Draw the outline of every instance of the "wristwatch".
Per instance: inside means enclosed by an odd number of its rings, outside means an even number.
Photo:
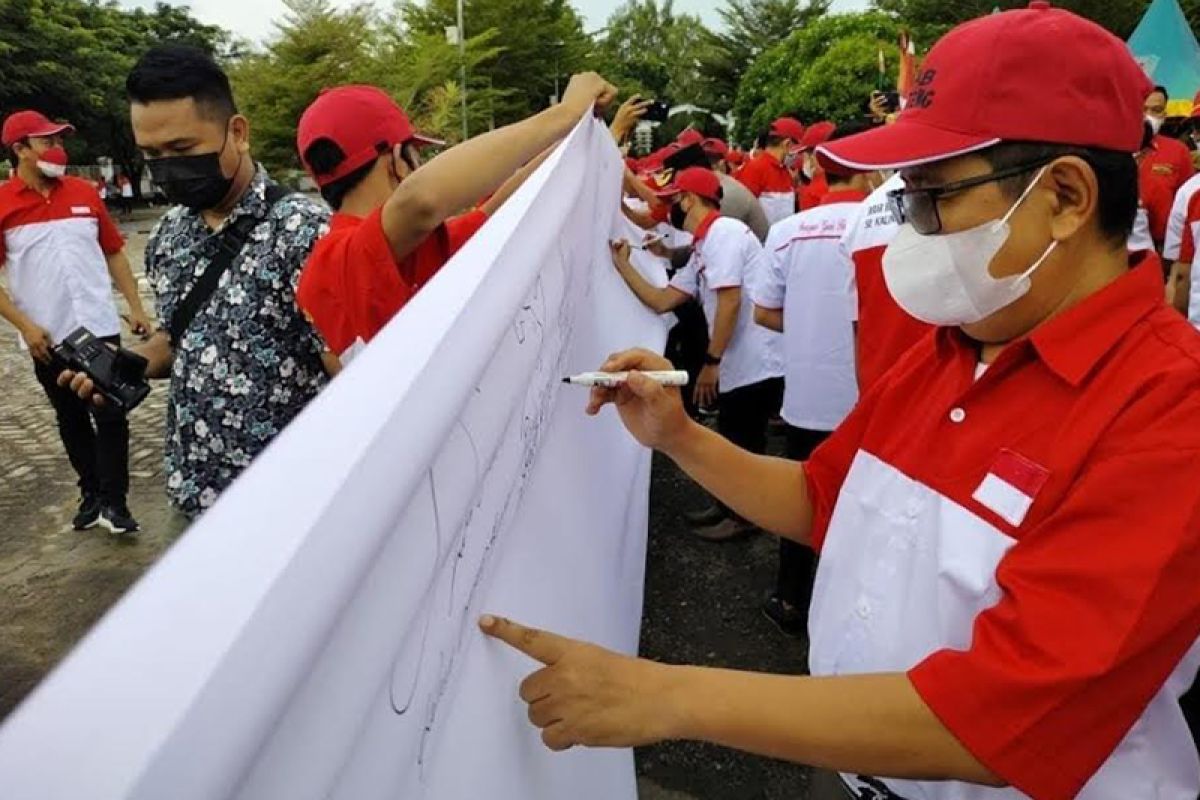
[[[711,354],[706,352],[704,359],[704,365],[720,365],[722,358],[721,356],[715,356]]]

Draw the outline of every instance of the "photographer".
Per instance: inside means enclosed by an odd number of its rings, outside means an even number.
[[[133,533],[139,528],[127,507],[129,429],[124,413],[112,408],[93,408],[56,383],[58,370],[51,364],[51,347],[82,326],[111,343],[119,343],[120,319],[110,291],[114,282],[130,306],[132,331],[147,334],[150,329],[124,249],[124,243],[94,185],[82,179],[66,176],[67,154],[62,144],[63,135],[74,131],[70,124],[53,122],[34,110],[16,112],[5,120],[1,137],[14,169],[12,178],[0,187],[0,263],[7,267],[10,295],[0,290],[0,314],[20,332],[22,346],[33,356],[35,373],[55,410],[60,436],[78,479],[81,497],[73,525],[77,531],[101,525],[116,533]]]

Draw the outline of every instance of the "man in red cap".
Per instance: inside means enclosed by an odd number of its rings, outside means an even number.
[[[784,162],[789,152],[802,141],[805,133],[803,124],[793,118],[783,117],[773,121],[768,131],[764,148],[735,175],[761,202],[770,225],[795,213],[795,184],[791,174]]]
[[[716,172],[727,175],[729,174],[729,163],[727,160],[729,153],[729,147],[724,141],[718,138],[708,138],[701,142],[702,148],[709,159],[711,168]]]
[[[701,301],[708,322],[709,342],[703,368],[694,389],[695,403],[702,408],[718,404],[718,431],[731,441],[752,452],[765,453],[768,421],[779,409],[783,388],[779,335],[755,325],[748,291],[742,291],[763,260],[760,241],[744,223],[720,214],[722,191],[717,174],[700,166],[681,170],[660,194],[671,199],[671,225],[694,235],[693,252],[685,267],[676,272],[667,287],[657,288],[644,279],[629,260],[630,245],[625,241],[613,245],[613,257],[617,269],[639,299],[658,314],[671,311],[695,296]],[[697,536],[713,541],[728,540],[752,531],[755,527],[720,504],[707,515],[692,515]]]
[[[1200,438],[1200,338],[1162,301],[1160,269],[1153,254],[1129,255],[1125,245],[1136,207],[1136,165],[1148,81],[1123,42],[1091,22],[1038,1],[1032,8],[993,14],[956,27],[932,48],[896,124],[822,146],[827,158],[854,169],[900,168],[907,186],[893,197],[904,224],[884,259],[888,283],[901,304],[940,327],[895,364],[805,465],[746,453],[684,417],[677,393],[635,373],[666,365],[644,350],[615,355],[601,369],[636,371],[618,390],[593,390],[589,413],[611,403],[639,442],[661,449],[712,492],[760,526],[821,550],[809,625],[811,677],[672,666],[641,660],[487,615],[481,629],[544,664],[519,690],[549,747],[642,745],[670,738],[703,740],[838,771],[849,796],[941,800],[1195,797],[1200,791],[1200,761],[1179,709],[1178,695],[1193,681],[1200,656],[1200,483],[1193,478]]]
[[[797,190],[797,208],[802,211],[819,206],[824,195],[829,189],[824,169],[817,160],[814,153],[816,147],[826,141],[835,133],[836,127],[833,122],[823,121],[809,126],[805,131],[804,137],[790,153],[801,160],[800,171],[802,178],[801,186]]]
[[[562,103],[528,119],[464,142],[422,167],[419,150],[434,141],[415,132],[406,115],[384,91],[372,86],[345,86],[323,92],[301,116],[296,140],[302,161],[334,211],[329,232],[317,242],[304,268],[297,290],[297,300],[335,355],[345,360],[372,339],[407,302],[437,272],[536,167],[535,157],[567,134],[589,108],[610,102],[616,90],[596,73],[576,75],[567,88]],[[480,208],[456,218],[455,214],[492,194]]]
[[[132,330],[147,335],[152,325],[143,308],[124,248],[124,240],[91,182],[65,174],[68,160],[61,138],[75,129],[69,124],[53,122],[35,110],[13,113],[4,122],[0,138],[14,168],[12,178],[0,186],[0,265],[8,268],[7,292],[0,288],[0,314],[19,331],[22,346],[33,356],[35,373],[56,413],[60,436],[77,477],[82,499],[72,525],[79,531],[101,524],[114,532],[134,533],[139,527],[127,508],[129,427],[123,411],[92,406],[55,382],[60,372],[51,365],[50,348],[81,327],[111,344],[120,343],[120,320],[111,292],[115,283],[129,305]]]

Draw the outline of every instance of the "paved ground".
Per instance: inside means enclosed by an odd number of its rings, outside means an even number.
[[[78,499],[73,476],[62,450],[51,410],[11,329],[0,325],[0,469],[0,657],[0,719],[8,713],[173,540],[164,533],[167,510],[161,487],[161,436],[166,393],[161,383],[131,417],[131,509],[146,529],[137,542],[118,539],[97,530],[77,534],[68,524]],[[643,654],[659,660],[795,673],[803,665],[804,645],[779,634],[757,611],[773,580],[775,542],[766,536],[720,545],[692,539],[680,520],[680,512],[701,505],[701,492],[667,462],[659,459],[654,469]],[[673,743],[637,751],[641,800],[804,800],[808,773],[800,768],[701,744]],[[152,218],[137,218],[123,225],[136,274],[141,275],[141,253]],[[144,301],[150,309],[148,288],[142,283]]]

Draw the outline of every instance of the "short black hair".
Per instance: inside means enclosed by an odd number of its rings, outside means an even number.
[[[790,138],[784,135],[776,135],[768,133],[765,139],[767,147],[774,147],[784,143],[786,141],[790,141]]]
[[[1165,99],[1169,101],[1170,97],[1168,90],[1163,86],[1157,85],[1152,88],[1151,94],[1156,93],[1161,93]]]
[[[162,44],[151,48],[137,62],[126,79],[126,91],[130,102],[142,104],[158,101],[192,98],[199,109],[210,117],[224,121],[238,113],[228,77],[210,55],[199,48],[180,44]]]
[[[19,164],[19,157],[16,151],[16,145],[28,146],[29,142],[28,137],[23,137],[11,143],[7,149],[7,159],[13,171],[15,171]]]
[[[346,154],[336,142],[327,138],[318,138],[308,148],[302,156],[314,173],[319,175],[334,171],[346,158]],[[368,162],[329,184],[321,187],[320,192],[323,198],[335,211],[340,209],[346,195],[362,182],[377,162],[370,159]],[[376,144],[377,154],[382,154],[390,150],[386,142],[380,142]]]
[[[1125,243],[1130,236],[1137,213],[1139,192],[1137,164],[1132,153],[1093,148],[1085,148],[1068,145],[1024,142],[1003,142],[979,153],[996,172],[1026,164],[1046,163],[1063,156],[1078,156],[1088,163],[1096,177],[1099,195],[1097,221],[1102,235],[1113,244]],[[1015,200],[1028,185],[1032,176],[1021,174],[998,182],[1000,189]]]

